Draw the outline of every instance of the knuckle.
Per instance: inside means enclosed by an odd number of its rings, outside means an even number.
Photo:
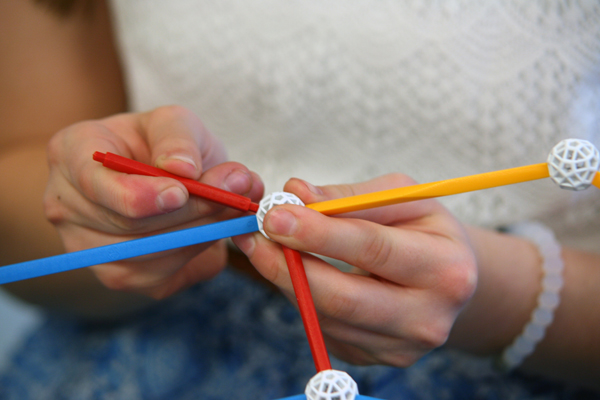
[[[62,155],[65,149],[72,149],[73,144],[81,143],[85,142],[81,139],[86,139],[99,132],[105,132],[106,128],[100,121],[94,120],[88,120],[84,121],[78,122],[56,132],[48,141],[46,145],[46,152],[48,160],[50,164],[58,164],[62,162],[64,158]]]
[[[353,320],[357,313],[358,304],[355,298],[351,293],[351,291],[334,291],[325,302],[324,301],[320,308],[320,312],[328,318],[347,321],[349,320]]]
[[[450,301],[456,304],[461,305],[470,299],[475,291],[477,284],[477,269],[474,259],[462,257],[450,265],[445,272],[443,282],[444,290]]]
[[[410,348],[410,352],[403,354],[397,356],[408,357],[407,360],[416,360],[426,353],[432,350],[442,346],[446,343],[450,334],[452,323],[451,318],[438,317],[434,319],[430,318],[417,325],[412,326],[410,330],[405,332],[405,340],[411,344]]]
[[[174,293],[174,290],[168,287],[162,287],[152,290],[146,294],[151,298],[158,301],[167,299],[169,297]]]
[[[382,354],[378,356],[380,363],[400,368],[406,368],[411,366],[415,364],[422,356],[421,354],[412,353],[396,351],[390,351]]]
[[[407,175],[400,173],[395,172],[397,173],[391,173],[385,176],[385,177],[390,178],[389,179],[391,183],[391,187],[401,187],[406,186],[413,185],[417,183],[414,179]]]
[[[104,216],[104,220],[110,225],[120,231],[128,233],[132,233],[136,232],[140,229],[141,225],[141,220],[127,216],[113,211],[109,209],[103,208],[102,213]]]
[[[61,136],[63,136],[59,133],[55,135],[47,142],[46,149],[47,160],[50,166],[58,164],[61,159],[60,155],[61,151],[60,152],[61,146]]]
[[[118,291],[129,292],[134,290],[137,286],[134,282],[132,274],[126,271],[121,271],[117,273],[113,271],[105,271],[102,269],[96,269],[95,273],[99,281],[106,287],[111,290]]]
[[[336,186],[339,192],[336,197],[348,197],[353,196],[358,194],[355,189],[354,185],[346,184],[342,184]]]
[[[263,277],[278,287],[282,287],[285,284],[284,279],[287,279],[283,271],[287,269],[285,262],[281,260],[276,257],[269,257],[265,259],[259,259],[256,256],[250,257],[250,261],[254,267],[258,270]]]
[[[418,340],[416,340],[418,347],[427,350],[431,350],[439,347],[445,344],[450,334],[451,324],[443,322],[441,318],[438,321],[422,326],[418,333]]]
[[[141,207],[143,203],[142,202],[135,193],[124,191],[115,199],[113,204],[110,208],[106,207],[101,207],[100,209],[105,221],[112,226],[120,231],[128,233],[135,233],[142,227],[145,225],[144,219],[145,213],[143,213]]]
[[[123,292],[132,292],[143,293],[150,297],[158,299],[162,296],[166,297],[170,294],[163,284],[164,277],[151,274],[145,274],[135,269],[129,268],[122,265],[118,266],[114,264],[93,267],[96,276],[101,283],[106,287],[111,290]]]
[[[339,348],[330,345],[329,348],[330,353],[335,357],[350,364],[357,366],[367,366],[376,364],[380,363],[378,359],[374,359],[370,354],[362,355],[364,354],[357,354],[353,351],[348,351],[348,349],[344,347],[343,348]]]
[[[393,249],[392,243],[383,235],[379,234],[366,234],[366,239],[359,250],[356,259],[357,267],[367,270],[376,274],[378,270],[386,264],[392,255]]]
[[[120,200],[119,209],[122,210],[122,215],[128,219],[135,223],[135,220],[145,217],[144,207],[148,204],[148,197],[146,194],[142,194],[138,192],[133,192],[125,190]]]
[[[106,208],[103,208],[105,215],[109,221],[117,227],[127,231],[137,230],[144,223],[144,218],[151,216],[156,214],[154,195],[151,190],[141,190],[129,187],[124,183],[113,185],[112,192],[109,196]]]
[[[196,120],[197,118],[195,114],[190,110],[182,106],[178,105],[166,105],[157,108],[151,111],[149,115],[150,122],[174,121],[183,119],[184,120],[192,119]]]
[[[208,217],[213,216],[224,210],[224,208],[224,207],[212,202],[190,196],[191,198],[188,204],[191,209],[192,214],[196,216],[204,217]]]
[[[50,195],[45,195],[43,202],[43,208],[46,219],[54,225],[58,224],[67,219],[67,212],[65,208],[60,203],[60,196]]]

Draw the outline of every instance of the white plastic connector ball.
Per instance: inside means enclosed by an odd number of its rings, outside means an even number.
[[[263,229],[263,223],[265,216],[270,209],[277,205],[288,204],[302,205],[303,206],[305,205],[297,196],[291,193],[283,192],[273,192],[262,199],[259,204],[259,209],[256,214],[259,228],[260,232],[267,238],[270,239]]]
[[[354,400],[358,394],[357,384],[346,372],[335,370],[324,370],[315,375],[308,383],[306,387],[305,394],[308,400]]]
[[[598,150],[593,144],[588,141],[579,139],[567,139],[558,143],[552,150],[549,155],[547,160],[550,176],[561,188],[575,191],[584,190],[590,186],[599,168],[600,162],[600,155]]]

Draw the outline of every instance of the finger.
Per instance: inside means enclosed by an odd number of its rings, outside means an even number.
[[[349,337],[347,342],[339,339],[335,336],[331,336],[327,333],[325,338],[328,350],[335,356],[340,359],[355,365],[371,365],[376,364],[383,365],[387,365],[404,368],[412,365],[432,349],[428,348],[424,349],[406,340],[399,338],[376,334],[375,332],[361,331],[345,325],[340,325],[339,331],[344,332],[344,336]]]
[[[188,288],[199,282],[208,280],[212,278],[225,268],[227,259],[227,254],[225,250],[225,242],[221,240],[195,256],[172,276],[168,284],[163,286],[160,291],[153,290],[152,297],[160,299],[170,296],[175,293]]]
[[[368,332],[373,332],[392,337],[407,337],[419,342],[426,348],[436,347],[445,341],[458,307],[441,296],[426,290],[407,287],[400,287],[386,280],[341,272],[323,261],[303,253],[303,260],[316,309],[321,317],[325,328],[340,323]],[[253,234],[234,238],[234,242],[248,255],[251,262],[263,276],[278,286],[291,301],[295,303],[294,292],[284,258],[278,245],[265,239],[260,235]],[[333,337],[351,341],[332,330]]]
[[[159,253],[151,256],[138,257],[131,260],[91,267],[102,282],[108,287],[115,290],[133,291],[144,294],[156,299],[162,299],[191,286],[198,282],[211,278],[219,272],[225,265],[226,258],[224,250],[224,243],[222,241],[215,243],[208,243],[184,248],[173,251]]]
[[[151,164],[175,174],[192,179],[198,179],[203,171],[226,161],[226,153],[222,142],[209,132],[195,114],[185,108],[177,106],[165,106],[140,115],[140,123],[141,133],[147,140],[151,153]]]
[[[330,185],[317,187],[305,181],[294,179],[289,180],[283,190],[296,194],[305,204],[309,204],[381,191],[415,184],[414,180],[403,174],[389,174],[368,181],[349,185]],[[388,225],[394,222],[400,222],[433,212],[442,208],[437,202],[430,200],[425,200],[414,202],[410,202],[401,206],[397,205],[388,206],[337,215],[339,217],[367,219],[381,224]]]
[[[70,220],[76,223],[91,221],[98,222],[107,210],[115,209],[119,213],[136,217],[165,212],[182,206],[187,199],[187,192],[180,183],[165,178],[153,181],[148,178],[132,175],[120,174],[103,167],[92,159],[92,155],[96,150],[113,152],[130,156],[129,147],[123,139],[115,134],[102,123],[93,121],[76,124],[62,131],[51,140],[48,146],[48,157],[51,167],[50,184],[44,200],[51,218],[58,221]],[[166,204],[161,204],[157,195],[163,191]],[[140,188],[149,189],[143,192]],[[154,202],[148,201],[152,197]]]
[[[98,179],[99,184],[84,193],[87,197],[83,198],[82,193],[66,183],[62,180],[57,183],[46,194],[45,205],[47,217],[54,223],[64,225],[68,222],[77,227],[82,227],[117,236],[116,238],[109,236],[106,240],[98,241],[94,247],[101,243],[110,244],[126,236],[131,240],[147,233],[157,234],[215,222],[240,216],[241,212],[198,198],[194,198],[187,202],[184,207],[169,213],[153,210],[158,198],[152,198],[151,192],[156,189],[157,178],[125,175],[108,170],[103,172],[117,175]],[[252,182],[258,182],[249,189],[248,195],[257,198],[262,194],[262,182],[252,172],[250,175]],[[223,166],[219,166],[220,171],[216,170],[214,175],[225,175],[228,170]],[[76,249],[87,248],[84,244]],[[234,169],[233,174],[242,173]],[[212,179],[219,179],[213,175]],[[135,182],[141,182],[138,186]]]
[[[158,229],[213,215],[225,211],[230,215],[226,208],[218,204],[196,197],[188,202],[188,192],[180,182],[169,178],[140,176],[132,174],[124,174],[107,169],[96,163],[89,168],[83,167],[78,178],[81,191],[91,202],[104,208],[103,216],[119,229],[123,229],[131,233],[145,229],[149,226]],[[246,195],[256,199],[262,195],[263,189],[262,182],[258,176],[239,163],[224,163],[210,169],[202,175],[201,182],[239,194]],[[103,223],[106,219],[96,218],[96,222]],[[146,219],[163,215],[163,218]]]
[[[385,364],[400,367],[406,367],[411,365],[426,353],[433,349],[414,342],[406,338],[385,335],[378,332],[361,329],[344,323],[335,323],[334,326],[323,324],[328,349],[335,355],[351,363],[364,365],[377,364]]]
[[[416,221],[410,229],[383,226],[369,221],[341,218],[331,218],[304,207],[291,205],[283,205],[274,208],[265,216],[263,228],[272,240],[294,249],[318,254],[340,260],[388,280],[405,285],[416,287],[429,287],[437,285],[442,276],[439,268],[447,269],[464,261],[461,251],[462,245],[444,233],[433,233],[426,231],[427,225],[420,231],[414,228],[420,223]],[[439,215],[429,216],[428,224],[432,224],[437,227],[448,223]]]
[[[99,171],[89,198],[103,210],[99,218],[90,222],[92,227],[118,234],[138,234],[151,232],[156,233],[174,227],[180,229],[241,216],[240,212],[217,203],[193,196],[186,201],[184,197],[182,207],[173,193],[180,189],[187,196],[187,190],[177,181],[167,178],[159,178],[122,174],[110,171]],[[238,163],[225,163],[210,169],[202,177],[201,182],[256,199],[262,195],[263,185],[259,177]],[[104,178],[103,174],[110,174],[109,178]],[[111,226],[105,226],[108,221]],[[174,185],[177,190],[171,189]]]
[[[141,256],[126,260],[106,264],[102,264],[91,267],[95,272],[99,279],[110,289],[122,291],[139,291],[142,289],[154,289],[166,283],[179,270],[188,262],[204,250],[211,246],[212,243],[207,243],[194,246]]]
[[[397,303],[396,299],[392,302],[387,302],[381,307],[373,306],[374,300],[389,296],[396,296],[393,284],[368,277],[344,273],[317,258],[303,253],[303,261],[317,310],[325,317],[338,320],[352,320],[357,326],[361,326],[366,329],[372,328],[372,324],[368,318],[372,318],[377,323],[396,320],[395,312],[401,308],[395,306],[391,307],[391,303]],[[261,234],[248,234],[233,238],[234,243],[247,255],[250,261],[264,277],[280,288],[292,302],[295,302],[294,290],[290,277],[285,258],[282,253],[280,245],[264,238]]]
[[[367,277],[341,273],[337,278],[340,283],[333,289],[322,279],[315,280],[311,288],[324,330],[333,338],[358,347],[375,348],[383,343],[369,342],[369,335],[376,335],[390,344],[390,348],[397,348],[400,341],[411,342],[410,347],[422,352],[441,345],[447,339],[455,313],[454,306],[447,304],[444,300],[428,291],[411,288],[402,288],[389,282]]]

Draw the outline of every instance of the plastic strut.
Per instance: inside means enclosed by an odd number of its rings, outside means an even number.
[[[302,395],[298,395],[279,399],[280,400],[307,400],[307,398],[305,394],[300,394]],[[382,400],[377,398],[361,395],[360,394],[355,397],[355,400]]]
[[[255,214],[239,218],[182,230],[128,241],[59,255],[51,257],[0,267],[0,284],[7,283],[66,271],[101,264],[196,244],[218,240],[232,236],[259,231]]]
[[[540,179],[549,177],[548,167],[546,163],[532,165],[496,171],[446,180],[403,187],[343,198],[308,204],[307,207],[320,212],[326,215],[330,215],[362,210],[394,204],[457,194]]]
[[[294,290],[297,300],[300,313],[315,364],[317,372],[331,369],[331,365],[318,319],[312,296],[305,271],[300,252],[288,248],[282,245],[287,264]]]
[[[190,179],[181,177],[155,167],[108,152],[106,153],[96,152],[92,155],[94,160],[100,162],[106,167],[119,172],[157,177],[167,177],[177,180],[183,184],[190,193],[208,200],[242,211],[248,211],[257,212],[259,206],[246,197]]]

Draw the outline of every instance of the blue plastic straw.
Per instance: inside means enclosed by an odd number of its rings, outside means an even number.
[[[300,395],[284,398],[278,400],[305,400],[307,399],[306,395],[302,394],[303,395]],[[355,399],[358,400],[382,400],[371,397],[359,395],[357,395]]]
[[[259,231],[256,216],[251,215],[243,217],[202,226],[148,237],[90,249],[0,267],[0,284],[3,284],[95,265],[117,261],[152,253],[213,241],[229,237]]]

